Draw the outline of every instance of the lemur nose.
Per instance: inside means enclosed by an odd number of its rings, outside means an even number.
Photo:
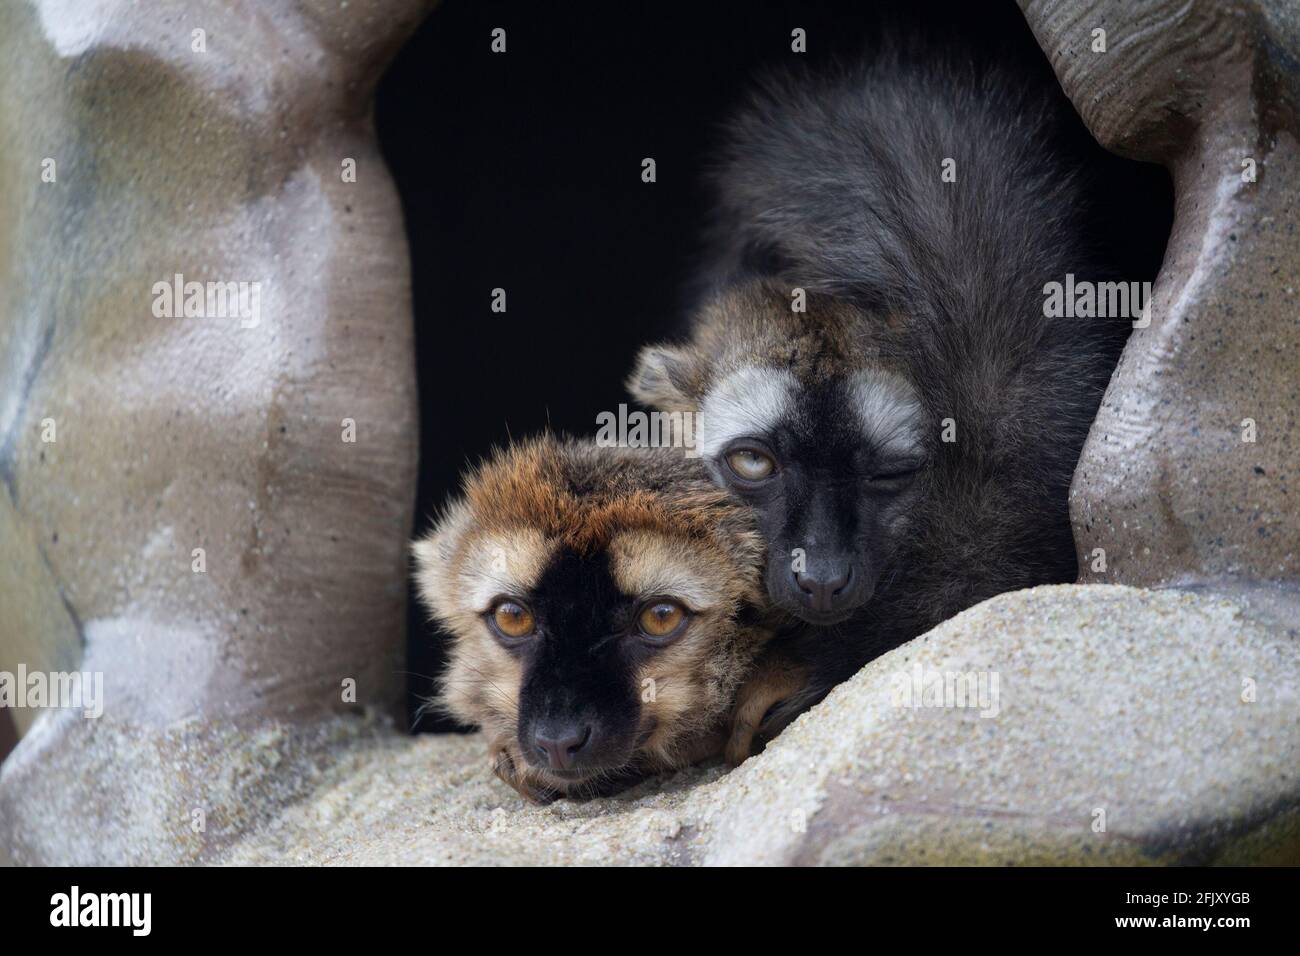
[[[819,574],[795,572],[794,577],[798,587],[813,609],[820,612],[827,612],[831,610],[836,596],[843,592],[850,582],[853,574],[851,565],[846,564],[835,570],[825,570]]]
[[[540,728],[534,733],[534,743],[538,753],[552,769],[572,769],[580,752],[589,742],[592,734],[590,725],[580,725],[571,723]]]

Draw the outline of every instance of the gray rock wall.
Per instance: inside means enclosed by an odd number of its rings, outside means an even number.
[[[384,65],[428,9],[420,0],[355,3],[180,0],[152,3],[21,0],[0,6],[0,642],[0,670],[101,670],[110,707],[102,721],[141,739],[159,739],[179,722],[311,721],[355,705],[391,711],[401,700],[406,554],[413,510],[417,425],[407,251],[398,199],[374,142],[370,99]],[[30,795],[55,774],[90,807],[131,792],[103,794],[85,769],[97,738],[96,720],[52,720],[39,743],[23,739],[0,777],[0,831],[33,810]],[[200,295],[203,316],[185,316],[183,303],[162,303],[153,286],[181,274],[187,282],[247,282],[242,314]],[[356,681],[356,705],[343,700],[343,680]],[[14,710],[23,732],[35,711]],[[83,829],[88,812],[61,825]]]
[[[1300,272],[1300,7],[1288,0],[1245,2],[1150,0],[1026,0],[1021,7],[1086,124],[1102,144],[1123,155],[1169,166],[1176,191],[1176,218],[1156,290],[1150,327],[1134,330],[1075,474],[1071,503],[1085,580],[1146,584],[1218,584],[1229,588],[1269,581],[1294,590],[1300,583]],[[1097,548],[1106,550],[1106,571],[1091,572]],[[1096,29],[1105,30],[1106,52],[1092,50]]]

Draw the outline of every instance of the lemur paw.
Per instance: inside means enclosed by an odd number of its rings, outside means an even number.
[[[555,791],[537,785],[529,780],[526,773],[519,769],[521,762],[516,760],[510,751],[508,744],[498,739],[489,745],[489,763],[494,774],[528,801],[536,804],[543,805],[554,801],[559,796]]]
[[[757,669],[738,691],[732,719],[731,733],[724,750],[725,759],[733,766],[741,764],[753,754],[754,738],[762,732],[769,732],[778,728],[765,726],[765,718],[774,707],[801,691],[807,682],[803,669],[782,658],[774,658],[760,663]]]

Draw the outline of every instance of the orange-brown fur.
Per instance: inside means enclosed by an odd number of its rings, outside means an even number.
[[[737,694],[733,710],[732,720],[724,752],[729,763],[740,764],[753,752],[755,738],[765,731],[771,732],[764,724],[764,719],[775,706],[805,691],[808,678],[807,668],[778,653],[767,653],[762,656]]]
[[[523,794],[534,798],[582,790],[524,762],[518,740],[519,693],[524,678],[520,659],[502,647],[483,620],[488,595],[499,592],[525,595],[560,547],[607,559],[622,587],[659,591],[658,580],[678,581],[694,614],[686,635],[647,658],[636,675],[636,687],[654,680],[654,699],[641,698],[643,735],[632,758],[635,771],[650,772],[680,766],[723,748],[734,696],[768,637],[768,630],[738,621],[740,609],[762,602],[761,572],[762,548],[747,511],[713,486],[701,466],[675,449],[619,449],[545,436],[504,449],[466,479],[464,497],[447,508],[431,535],[415,543],[417,588],[439,622],[450,632],[449,664],[439,694],[439,706],[460,720],[483,727],[495,772]]]

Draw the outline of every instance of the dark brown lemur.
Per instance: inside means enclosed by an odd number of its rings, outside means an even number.
[[[873,657],[985,598],[1013,589],[1075,579],[1077,566],[1066,501],[1077,458],[1135,315],[1088,319],[1050,318],[1044,308],[1046,287],[1073,276],[1097,282],[1123,278],[1098,242],[1087,199],[1094,155],[1082,155],[1064,128],[1078,122],[1058,90],[933,49],[922,56],[888,52],[829,77],[787,74],[769,81],[734,120],[714,173],[719,198],[713,255],[704,270],[702,300],[685,341],[646,347],[627,383],[634,396],[653,408],[696,412],[699,450],[716,483],[753,508],[769,550],[765,583],[771,602],[807,624],[777,640],[807,665],[808,683],[785,707],[786,716],[814,702]]]

